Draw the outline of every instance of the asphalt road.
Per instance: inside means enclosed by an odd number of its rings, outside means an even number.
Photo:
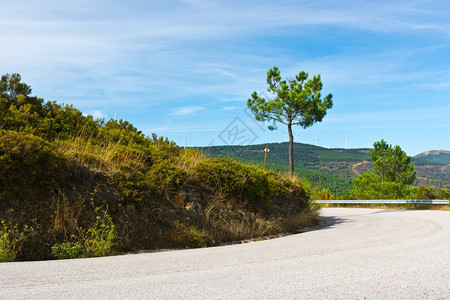
[[[450,299],[450,211],[385,210],[368,209],[328,208],[322,210],[322,215],[334,221],[334,225],[318,230],[266,241],[212,248],[159,252],[89,259],[31,262],[0,263],[0,299],[47,299],[51,298],[116,299],[132,298],[185,299],[228,299],[232,298],[311,299]]]

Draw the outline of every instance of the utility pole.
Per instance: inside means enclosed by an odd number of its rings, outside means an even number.
[[[264,161],[264,165],[263,170],[265,170],[267,157],[267,153],[269,152],[268,145],[267,143],[266,146],[266,147],[264,151],[265,151]]]
[[[186,148],[186,138],[189,134],[188,132],[185,136],[184,134],[184,151]]]

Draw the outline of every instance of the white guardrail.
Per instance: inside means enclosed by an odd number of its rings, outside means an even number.
[[[418,204],[431,204],[446,205],[450,204],[450,200],[443,200],[439,199],[429,200],[416,200],[412,199],[414,200],[317,200],[313,201],[316,203],[331,204],[414,204],[416,208]]]

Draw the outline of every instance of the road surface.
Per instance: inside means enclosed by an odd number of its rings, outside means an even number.
[[[68,299],[122,299],[126,298],[167,299],[259,299],[263,298],[278,299],[450,299],[450,211],[388,210],[348,208],[327,208],[322,211],[323,216],[334,221],[333,225],[322,229],[276,239],[251,243],[203,249],[168,251],[88,259],[30,262],[0,263],[0,299],[47,299],[51,298]]]

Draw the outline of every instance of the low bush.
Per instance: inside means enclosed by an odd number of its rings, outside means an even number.
[[[171,238],[173,242],[174,242],[178,245],[189,247],[201,247],[203,248],[214,244],[212,235],[205,230],[201,229],[197,226],[193,225],[184,224],[179,221],[175,221],[172,230]]]
[[[163,190],[175,191],[180,185],[186,181],[187,177],[187,173],[182,169],[176,166],[173,162],[171,163],[164,161],[156,164],[152,166],[149,176],[148,181],[158,190]]]
[[[314,188],[311,194],[311,200],[331,200],[335,199],[335,198],[334,194],[327,188],[326,190],[325,188],[321,189],[316,188],[315,190]]]
[[[9,191],[12,192],[11,187],[27,186],[33,184],[42,188],[51,188],[56,186],[63,175],[60,171],[63,166],[64,161],[53,153],[54,147],[49,143],[36,136],[24,133],[19,133],[8,131],[0,131],[0,193]]]
[[[60,259],[71,259],[83,257],[85,252],[83,245],[78,242],[63,242],[61,243],[55,243],[52,247],[52,254],[55,258]]]
[[[86,230],[80,229],[81,237],[86,255],[89,257],[95,257],[112,255],[114,252],[114,247],[116,244],[118,238],[116,234],[115,227],[110,216],[106,212],[97,215],[94,225]],[[97,212],[102,208],[97,208],[96,210]]]
[[[244,202],[248,202],[252,204],[260,204],[270,193],[269,180],[263,171],[253,166],[248,166],[226,159],[206,159],[195,165],[195,174],[198,182],[206,186],[215,193],[219,193],[225,198],[234,198]]]
[[[117,181],[120,188],[121,193],[124,198],[133,202],[141,202],[149,188],[149,184],[147,179],[142,172],[117,172],[114,177]]]
[[[5,221],[1,221],[0,230],[0,262],[9,262],[14,261],[17,255],[21,249],[23,241],[26,239],[26,235],[32,230],[27,226],[21,231],[19,230],[17,225],[10,227],[9,228]]]
[[[117,244],[118,238],[115,226],[110,215],[105,211],[101,212],[101,207],[96,207],[95,211],[97,215],[94,224],[89,228],[85,229],[81,227],[77,227],[77,235],[72,235],[71,238],[74,241],[67,241],[55,243],[52,247],[52,254],[55,258],[62,259],[67,259],[85,257],[95,257],[106,256],[114,254],[114,248]]]

